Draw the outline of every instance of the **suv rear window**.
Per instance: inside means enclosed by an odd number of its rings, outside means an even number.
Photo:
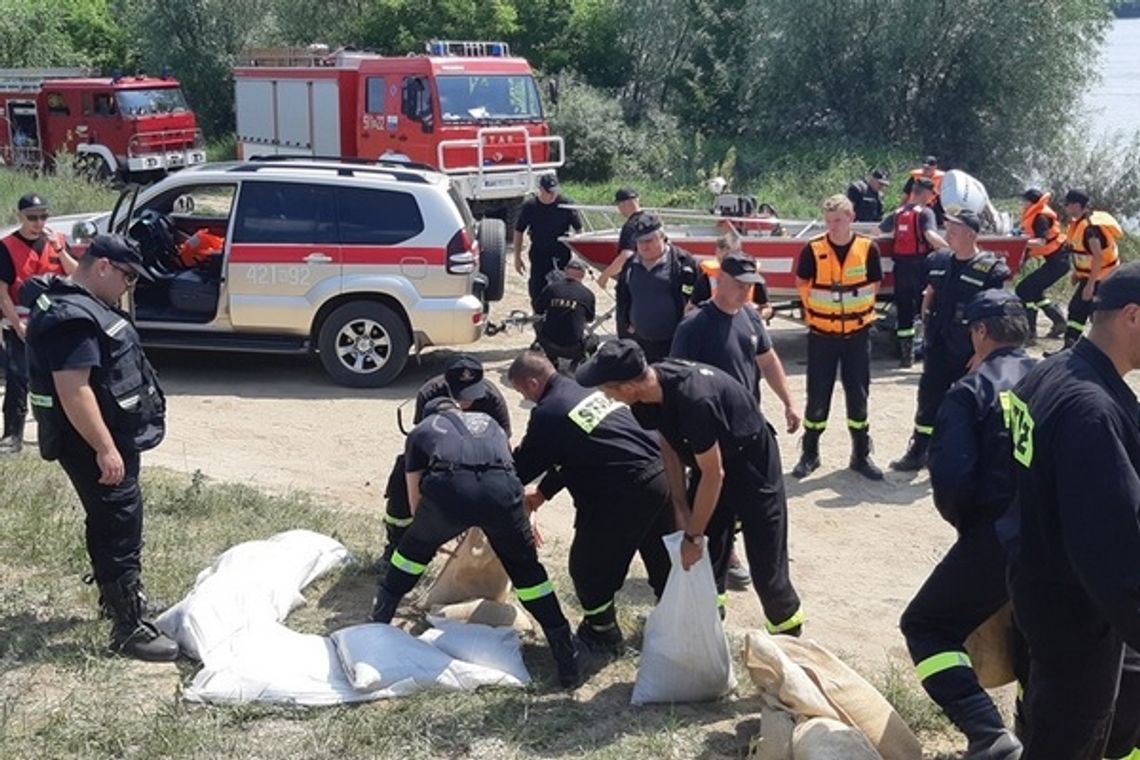
[[[394,191],[343,187],[336,190],[340,237],[341,244],[378,245],[395,245],[418,235],[424,231],[424,222],[416,198],[409,193]]]
[[[319,185],[269,182],[246,182],[241,189],[237,222],[235,228],[234,241],[240,243],[269,243],[288,244],[337,243],[336,207],[333,188]]]

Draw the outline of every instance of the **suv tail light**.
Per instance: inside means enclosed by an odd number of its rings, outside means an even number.
[[[469,274],[477,271],[479,262],[477,248],[472,242],[466,228],[460,228],[449,241],[446,248],[446,271],[451,274]]]

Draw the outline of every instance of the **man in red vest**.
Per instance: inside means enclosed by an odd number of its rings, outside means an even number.
[[[3,406],[3,436],[0,440],[0,454],[17,453],[22,449],[23,434],[27,411],[28,374],[24,340],[28,310],[19,305],[19,289],[30,276],[49,273],[70,274],[77,265],[69,250],[65,236],[47,229],[48,204],[41,195],[30,193],[19,198],[17,209],[20,227],[0,241],[0,315],[4,320],[3,341],[6,351],[5,390]]]

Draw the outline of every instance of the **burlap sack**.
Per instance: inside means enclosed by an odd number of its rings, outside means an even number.
[[[801,722],[796,726],[793,736],[793,760],[882,760],[882,756],[875,749],[862,731],[837,721],[826,718],[815,718]]]
[[[452,620],[498,627],[511,627],[520,632],[525,632],[533,630],[531,619],[514,604],[481,599],[447,605],[436,605],[430,609],[430,614]]]
[[[965,645],[980,683],[985,688],[989,689],[1001,687],[1016,680],[1013,664],[1013,649],[1015,637],[1011,603],[1008,603],[976,629],[967,639]]]
[[[502,602],[506,601],[510,586],[509,578],[482,531],[476,527],[468,531],[448,559],[441,572],[429,589],[422,605],[429,609],[437,605],[445,605],[479,599],[486,599]]]

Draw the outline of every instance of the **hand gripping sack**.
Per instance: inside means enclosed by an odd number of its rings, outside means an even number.
[[[631,701],[635,705],[654,703],[692,702],[716,700],[734,688],[735,682],[727,644],[716,603],[717,594],[707,547],[699,561],[686,572],[681,565],[682,532],[674,532],[663,539],[673,565],[660,601],[647,620],[641,656]]]

